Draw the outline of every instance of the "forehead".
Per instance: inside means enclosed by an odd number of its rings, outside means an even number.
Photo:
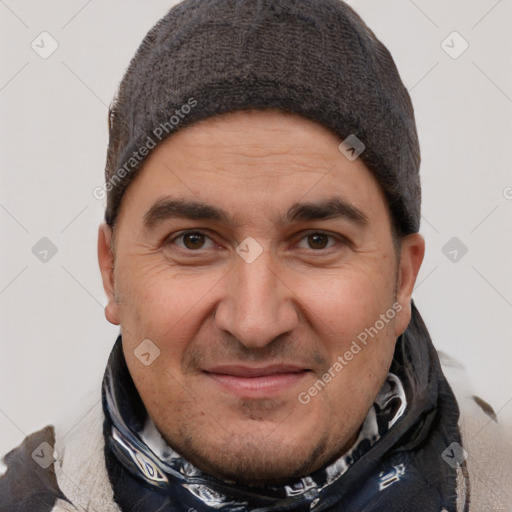
[[[166,197],[173,196],[222,205],[222,209],[245,218],[275,216],[278,209],[282,213],[300,201],[313,202],[339,196],[369,216],[373,214],[388,214],[384,196],[375,178],[359,158],[350,162],[339,149],[340,138],[322,125],[298,115],[274,110],[259,111],[239,111],[200,121],[181,130],[159,144],[148,158],[123,197],[120,214],[124,209],[129,216],[136,212],[138,217]]]

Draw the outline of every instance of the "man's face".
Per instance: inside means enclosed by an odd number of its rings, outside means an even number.
[[[360,159],[351,162],[337,149],[341,140],[321,126],[299,116],[270,111],[239,112],[199,122],[179,131],[156,148],[124,195],[115,231],[114,259],[109,251],[111,230],[102,224],[99,235],[99,256],[105,288],[110,300],[105,312],[110,322],[121,325],[126,362],[147,411],[168,443],[195,466],[220,478],[253,484],[276,483],[307,474],[337,459],[354,440],[388,373],[396,341],[410,319],[410,295],[423,255],[423,239],[415,234],[402,240],[401,258],[395,252],[386,200],[375,179]],[[136,348],[147,338],[161,351],[149,366],[138,360]]]

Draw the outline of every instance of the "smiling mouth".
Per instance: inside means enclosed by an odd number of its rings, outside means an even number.
[[[259,368],[240,366],[219,366],[204,371],[204,374],[225,391],[246,398],[261,398],[282,393],[294,387],[300,382],[309,374],[311,370],[291,365],[273,365]]]

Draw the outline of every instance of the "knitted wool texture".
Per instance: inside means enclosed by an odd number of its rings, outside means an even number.
[[[365,146],[361,159],[379,182],[386,196],[397,231],[403,235],[419,231],[421,197],[419,176],[420,154],[412,104],[389,52],[355,12],[340,0],[185,0],[173,8],[149,31],[132,60],[120,86],[109,113],[109,143],[105,175],[107,196],[105,219],[110,226],[114,226],[124,192],[154,147],[177,131],[198,120],[235,110],[275,108],[296,113],[322,124],[343,139],[354,134]]]

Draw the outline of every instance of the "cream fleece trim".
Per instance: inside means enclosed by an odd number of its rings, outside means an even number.
[[[55,467],[58,484],[63,493],[73,503],[74,508],[60,499],[53,511],[66,511],[97,512],[122,512],[113,499],[113,491],[108,476],[104,456],[103,422],[104,418],[100,398],[102,393],[97,390],[89,395],[87,413],[80,418],[75,416],[75,424],[72,420],[59,425],[55,425],[56,441],[55,446],[58,456]]]
[[[473,398],[474,394],[464,368],[459,363],[440,352],[440,357],[443,371],[457,399],[461,413],[459,423],[463,446],[468,455],[466,460],[470,481],[470,512],[512,512],[512,440],[503,427],[486,414]]]

